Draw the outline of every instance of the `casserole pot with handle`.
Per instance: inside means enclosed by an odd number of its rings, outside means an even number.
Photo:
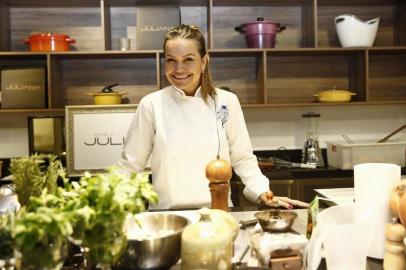
[[[37,52],[60,51],[70,51],[70,44],[75,43],[75,40],[70,38],[68,35],[48,32],[49,33],[38,33],[32,34],[29,38],[25,40],[25,44],[30,45],[30,51]]]
[[[253,22],[245,23],[239,26],[235,27],[235,30],[245,35],[246,42],[248,48],[274,48],[275,46],[276,33],[280,32],[286,28],[285,26],[281,26],[280,23],[273,22],[269,21],[265,21],[263,17],[258,17],[257,21]]]
[[[95,105],[112,105],[121,104],[121,99],[123,95],[127,94],[127,92],[117,92],[112,89],[114,87],[120,85],[118,84],[115,84],[104,87],[100,92],[89,92],[86,94],[93,96],[93,101]]]
[[[328,90],[322,91],[312,96],[318,97],[317,98],[319,103],[320,102],[348,102],[350,101],[352,96],[357,94],[347,90],[336,90],[334,86],[332,90]]]

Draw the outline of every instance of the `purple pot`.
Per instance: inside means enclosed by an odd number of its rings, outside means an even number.
[[[269,21],[265,21],[262,17],[258,17],[256,22],[245,23],[235,28],[235,30],[245,35],[246,42],[248,48],[274,48],[275,44],[276,33],[281,31],[285,29],[286,27],[274,22]]]

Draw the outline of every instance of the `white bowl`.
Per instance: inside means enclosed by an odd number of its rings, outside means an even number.
[[[371,47],[375,39],[379,23],[379,17],[364,22],[354,15],[349,14],[345,14],[336,17],[334,21],[335,23],[337,33],[342,47]]]

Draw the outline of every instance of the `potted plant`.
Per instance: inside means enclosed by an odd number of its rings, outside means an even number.
[[[66,183],[66,175],[65,170],[56,155],[48,154],[34,154],[34,155],[23,157],[16,159],[12,159],[10,165],[10,171],[13,177],[13,181],[15,185],[15,191],[18,197],[19,202],[21,206],[25,206],[29,204],[31,196],[40,196],[42,191],[45,189],[51,194],[55,193],[57,189],[57,180],[61,179]]]
[[[62,209],[55,207],[40,206],[35,208],[36,211],[28,212],[26,208],[21,208],[16,215],[14,226],[12,230],[15,243],[15,256],[17,269],[22,269],[26,270],[35,269],[61,269],[66,255],[66,240],[68,236],[72,234],[72,226],[69,219],[69,214]],[[40,198],[45,199],[49,195],[45,194]]]
[[[106,174],[98,174],[93,176],[88,173],[79,181],[82,188],[77,189],[82,204],[87,206],[93,210],[84,233],[83,245],[89,248],[90,258],[93,262],[98,262],[103,269],[109,269],[119,258],[127,244],[127,236],[123,229],[124,224],[127,214],[133,214],[144,211],[147,203],[156,203],[158,199],[158,194],[154,192],[146,174],[128,174],[124,172],[117,167],[113,167],[108,170]]]

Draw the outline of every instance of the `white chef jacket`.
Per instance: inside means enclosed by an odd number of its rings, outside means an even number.
[[[269,180],[261,173],[253,151],[240,104],[236,95],[217,88],[215,102],[211,97],[206,104],[201,95],[199,88],[194,96],[186,96],[183,91],[173,86],[170,86],[147,95],[140,102],[128,132],[119,165],[131,171],[141,172],[145,169],[147,161],[151,155],[152,178],[154,189],[159,194],[159,203],[150,207],[156,209],[185,208],[196,208],[211,205],[210,191],[208,186],[209,182],[205,175],[205,168],[210,161],[216,158],[220,142],[220,158],[230,161],[233,168],[245,185],[244,194],[249,200],[256,201],[260,194],[269,190]]]

